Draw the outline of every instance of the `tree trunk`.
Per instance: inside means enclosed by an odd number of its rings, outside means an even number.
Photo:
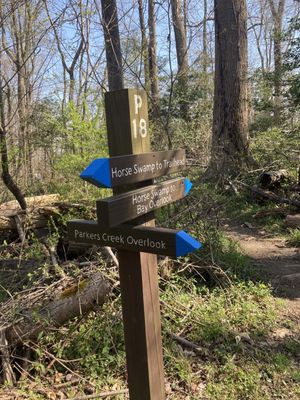
[[[247,58],[247,21],[246,0],[229,0],[225,2],[221,0],[215,0],[215,79],[212,147],[211,159],[210,164],[206,173],[206,178],[210,179],[214,177],[218,179],[222,176],[229,174],[236,174],[249,165],[251,160],[248,148],[248,111]]]
[[[1,156],[2,178],[4,183],[8,190],[11,192],[18,202],[21,208],[25,210],[26,208],[26,202],[23,194],[21,190],[15,182],[10,173],[9,166],[9,162],[7,144],[6,135],[4,101],[3,96],[2,81],[1,77],[2,73],[2,63],[0,58],[0,152]]]
[[[181,0],[171,0],[172,17],[175,37],[177,59],[178,69],[178,91],[180,107],[181,115],[184,119],[188,120],[188,102],[186,97],[188,90],[188,59],[186,38],[183,15],[181,8]]]
[[[272,15],[274,23],[273,33],[274,49],[274,119],[276,123],[279,123],[281,119],[282,106],[281,101],[282,72],[282,24],[283,16],[285,5],[285,0],[279,0],[278,4],[276,9],[274,0],[268,0]]]
[[[142,57],[144,69],[145,90],[149,93],[150,86],[149,75],[149,64],[147,50],[148,46],[148,42],[146,32],[145,20],[144,15],[143,4],[143,0],[138,0],[138,4],[139,16],[141,35],[142,41],[141,45],[142,51]]]
[[[158,81],[157,58],[156,35],[156,23],[154,11],[154,0],[148,0],[148,15],[149,37],[149,48],[148,46],[149,64],[150,85],[151,91],[151,102],[152,108],[151,113],[154,118],[158,118],[160,113],[159,112],[159,86]]]
[[[102,10],[102,16],[103,20],[102,22],[104,31],[106,54],[108,74],[108,83],[110,91],[121,89],[124,87],[123,77],[121,48],[119,32],[118,18],[116,0],[101,0]]]
[[[204,76],[206,77],[208,66],[208,48],[207,29],[208,7],[207,0],[204,0],[203,11],[203,32],[202,36],[203,40],[203,59],[202,64],[203,62],[203,68]]]

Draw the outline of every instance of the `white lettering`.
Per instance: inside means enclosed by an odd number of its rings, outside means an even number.
[[[140,95],[136,95],[135,93],[134,98],[135,110],[135,114],[138,114],[139,108],[143,107],[142,106],[142,97]]]
[[[120,178],[124,177],[131,176],[133,171],[131,167],[120,169],[119,170],[116,166],[115,168],[112,168],[111,171],[112,178]]]

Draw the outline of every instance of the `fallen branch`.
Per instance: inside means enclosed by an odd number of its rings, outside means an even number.
[[[240,181],[234,181],[238,184],[243,187],[247,188],[247,189],[261,197],[271,200],[277,203],[284,204],[288,204],[300,208],[300,201],[295,199],[291,199],[279,196],[272,192],[261,189],[256,186],[251,186],[244,183]]]
[[[285,217],[287,214],[288,210],[285,208],[279,208],[278,207],[274,208],[265,210],[258,211],[257,213],[253,215],[253,218],[262,218],[270,216],[281,216]]]
[[[172,338],[176,340],[180,345],[186,348],[190,348],[191,349],[197,353],[201,353],[201,347],[196,344],[182,337],[177,335],[170,332],[167,334]]]
[[[122,394],[126,394],[130,391],[127,389],[120,389],[122,390],[114,391],[103,392],[101,393],[88,395],[76,397],[69,398],[68,400],[82,400],[95,399],[109,397],[116,396]]]

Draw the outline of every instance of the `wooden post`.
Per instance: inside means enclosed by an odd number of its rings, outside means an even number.
[[[129,391],[131,400],[165,400],[165,395],[160,314],[159,294],[157,268],[157,256],[153,254],[124,251],[118,250],[123,315]],[[109,150],[110,156],[144,153],[150,151],[150,145],[147,102],[146,92],[132,89],[125,89],[106,93],[105,98],[106,117],[108,136]],[[154,218],[146,224],[154,227]],[[121,192],[114,190],[114,194]],[[148,182],[142,183],[145,187]]]

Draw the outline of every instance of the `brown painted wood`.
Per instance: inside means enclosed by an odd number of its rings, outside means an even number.
[[[120,250],[118,253],[125,342],[130,400],[165,400],[164,374],[163,365],[159,294],[157,272],[157,259],[155,255],[146,253],[137,253]],[[136,154],[150,152],[150,136],[149,132],[147,98],[145,92],[132,89],[106,93],[105,98],[106,118],[108,135],[109,151],[111,157],[129,154]],[[142,119],[146,122],[147,136],[141,130],[142,136],[138,131],[134,132],[134,119],[135,127],[139,127]],[[137,96],[141,96],[142,102],[140,107],[136,107]],[[148,225],[155,225],[154,220],[149,220]],[[114,194],[121,192],[115,189]]]
[[[135,252],[143,251],[149,253],[171,256],[176,256],[176,235],[178,231],[171,229],[140,226],[134,227],[127,225],[118,226],[113,228],[105,228],[99,225],[94,221],[78,220],[68,221],[67,231],[68,229],[68,237],[71,242],[94,244],[100,246],[108,246]]]
[[[150,151],[150,140],[146,92],[142,90],[129,89],[125,89],[112,92],[108,92],[105,97],[105,106],[109,151],[111,156],[117,156],[144,153]],[[141,120],[145,121],[148,134],[144,137],[144,131],[141,136],[138,128]],[[142,100],[142,107],[134,107],[139,105],[138,98],[137,96],[140,96]],[[134,120],[136,120],[137,134],[134,134]]]
[[[186,161],[185,150],[180,149],[178,150],[172,150],[133,155],[130,155],[110,158],[110,168],[112,187],[139,182],[163,176],[184,170],[186,166]]]
[[[97,216],[99,225],[108,227],[112,227],[141,216],[185,197],[185,178],[176,178],[162,183],[135,190],[97,201]]]

